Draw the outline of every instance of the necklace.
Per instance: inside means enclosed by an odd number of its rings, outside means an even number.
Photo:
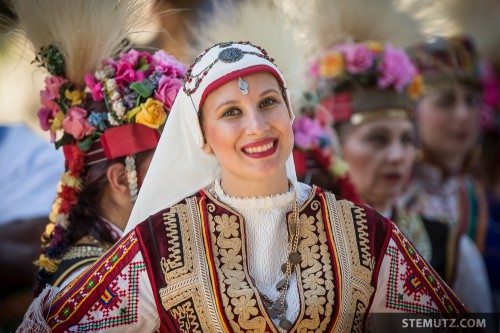
[[[294,190],[294,197],[293,208],[291,216],[288,220],[289,233],[288,248],[288,254],[286,262],[281,265],[281,270],[283,274],[283,278],[276,284],[276,288],[279,293],[277,298],[273,300],[259,290],[259,293],[267,309],[268,315],[274,320],[278,320],[280,328],[287,331],[291,329],[293,325],[291,321],[287,319],[285,315],[287,307],[286,299],[286,295],[290,285],[290,280],[297,264],[301,263],[301,256],[298,250],[300,235],[300,228],[298,208],[298,193],[290,179],[289,182],[289,188]],[[208,191],[217,197],[215,189],[215,181]],[[255,284],[255,280],[251,277],[252,282]]]
[[[286,297],[290,282],[290,279],[293,273],[295,266],[301,262],[301,256],[298,251],[298,247],[300,234],[300,228],[298,209],[298,197],[296,189],[295,192],[295,196],[292,214],[292,220],[289,224],[291,238],[289,239],[288,254],[287,261],[281,266],[281,270],[285,276],[276,285],[276,289],[280,292],[276,300],[272,300],[261,292],[260,293],[268,310],[269,316],[273,319],[279,319],[279,327],[287,331],[291,329],[293,325],[291,321],[286,318],[285,313],[287,308]],[[290,185],[293,187],[291,181],[289,181]]]

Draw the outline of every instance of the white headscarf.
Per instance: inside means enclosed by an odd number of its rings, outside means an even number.
[[[208,94],[218,87],[232,80],[254,73],[267,71],[274,74],[282,87],[292,121],[293,115],[286,85],[282,74],[264,50],[245,42],[232,43],[232,42],[218,44],[202,53],[195,61],[188,71],[183,87],[177,95],[149,168],[142,185],[126,228],[125,233],[131,230],[138,224],[152,215],[173,205],[212,183],[220,174],[219,162],[213,154],[209,155],[202,150],[204,140],[199,122],[198,113],[201,105]],[[287,177],[296,183],[296,175],[292,155],[291,154],[286,163]]]

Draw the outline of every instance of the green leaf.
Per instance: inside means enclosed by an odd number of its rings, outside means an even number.
[[[92,136],[90,136],[79,142],[78,141],[78,145],[79,149],[85,152],[89,150],[92,145],[93,141],[93,140]]]
[[[59,149],[61,146],[72,143],[73,139],[73,138],[70,134],[64,133],[64,134],[60,140],[55,142],[55,145],[56,149]]]
[[[130,85],[130,88],[138,93],[141,97],[146,98],[150,97],[154,89],[154,84],[150,81],[146,79],[144,81],[140,82],[136,82]]]
[[[141,71],[145,71],[149,68],[150,64],[148,64],[147,59],[145,57],[141,57],[139,60],[138,66],[137,70]]]

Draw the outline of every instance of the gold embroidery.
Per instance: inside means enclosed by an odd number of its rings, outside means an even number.
[[[185,332],[215,332],[215,331],[205,311],[207,309],[205,301],[201,296],[201,293],[198,286],[194,285],[190,285],[174,292],[169,291],[167,296],[165,289],[160,292],[163,307],[169,310],[173,318],[177,320],[181,329]]]
[[[225,209],[229,210],[232,214],[215,215],[215,206],[211,203],[207,204],[208,220],[211,233],[211,241],[215,264],[219,281],[219,285],[222,297],[222,302],[226,316],[232,328],[236,332],[265,332],[268,326],[273,327],[270,319],[265,317],[259,309],[264,309],[258,296],[258,291],[249,284],[250,280],[245,263],[243,259],[246,255],[245,248],[243,243],[245,239],[244,230],[242,227],[242,217],[225,205]]]
[[[356,206],[351,202],[343,200],[336,201],[334,195],[327,193],[325,196],[335,245],[338,252],[338,261],[340,265],[342,288],[338,293],[341,299],[340,304],[339,314],[334,328],[335,332],[357,331],[361,330],[361,324],[359,314],[365,312],[369,303],[370,299],[374,292],[374,288],[370,284],[373,272],[374,262],[374,258],[370,255],[369,242],[366,231],[366,223],[365,214],[361,208]],[[354,210],[357,215],[352,215]]]
[[[222,327],[221,318],[217,313],[214,296],[208,270],[203,241],[200,218],[201,214],[196,197],[186,199],[186,204],[178,204],[170,209],[171,214],[164,214],[164,222],[167,228],[167,240],[163,243],[168,245],[170,253],[174,249],[183,249],[171,258],[161,258],[161,263],[167,285],[168,286],[159,290],[160,298],[164,309],[169,312],[177,320],[179,325],[190,332],[218,332],[222,333],[226,331]],[[170,235],[177,236],[170,239]],[[184,264],[179,267],[178,263]]]
[[[298,324],[296,330],[299,332],[318,329],[324,332],[331,321],[331,316],[333,312],[333,305],[335,300],[334,283],[331,262],[331,256],[327,242],[320,202],[317,199],[311,202],[310,207],[316,212],[316,216],[309,216],[300,213],[301,237],[299,248],[302,258],[300,266],[302,286],[305,300],[305,312],[301,311],[298,320]]]
[[[359,244],[361,252],[362,264],[371,269],[372,271],[374,268],[374,260],[371,256],[370,252],[369,247],[368,233],[366,232],[368,228],[366,224],[367,222],[365,218],[366,214],[364,213],[362,208],[355,206],[354,210],[356,214],[354,218],[357,228],[359,240]]]
[[[177,283],[181,279],[185,279],[194,274],[194,267],[192,243],[192,234],[191,225],[188,212],[188,208],[186,204],[179,204],[172,207],[168,212],[164,214],[164,223],[166,227],[166,241],[169,254],[168,258],[161,257],[161,264],[162,270],[165,276],[165,281],[168,285]]]

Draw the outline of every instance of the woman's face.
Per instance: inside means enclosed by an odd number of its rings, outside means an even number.
[[[285,163],[291,153],[293,145],[293,134],[289,112],[277,81],[273,74],[262,72],[242,77],[248,84],[248,94],[244,94],[239,90],[238,80],[229,81],[209,94],[202,107],[202,125],[206,143],[204,149],[207,153],[214,153],[220,164],[223,181],[240,180],[261,180],[278,175],[286,175]]]
[[[400,195],[406,182],[409,178],[415,158],[414,131],[412,123],[405,119],[397,119],[383,118],[373,120],[351,128],[344,134],[343,147],[344,157],[349,166],[349,173],[354,186],[365,202],[372,204],[394,200]]]
[[[464,157],[471,149],[477,140],[479,123],[478,118],[480,103],[480,97],[478,93],[472,90],[457,84],[448,88],[430,90],[423,98],[420,102],[418,108],[420,137],[424,148],[431,153],[435,157],[449,158]]]

